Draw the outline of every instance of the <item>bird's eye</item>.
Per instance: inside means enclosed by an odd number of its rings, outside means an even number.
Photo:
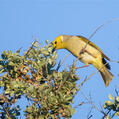
[[[57,44],[57,41],[55,41],[55,44]]]

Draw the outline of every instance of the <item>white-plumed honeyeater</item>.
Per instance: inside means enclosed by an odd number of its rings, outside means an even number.
[[[89,66],[87,65],[92,64],[96,69],[97,67],[97,71],[98,69],[104,81],[106,87],[108,86],[113,77],[112,73],[108,70],[110,70],[110,66],[105,59],[109,60],[110,62],[110,59],[101,51],[102,50],[90,41],[84,37],[80,36],[63,35],[61,35],[59,36],[52,42],[54,50],[55,49],[66,49],[71,52],[74,56],[78,58],[84,63],[85,63],[85,66]]]

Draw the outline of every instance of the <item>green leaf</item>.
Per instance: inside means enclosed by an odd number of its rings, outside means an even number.
[[[36,41],[33,46],[36,46],[34,47],[39,48],[38,43]]]
[[[48,40],[45,41],[47,45],[49,42]]]
[[[108,106],[104,104],[103,108],[104,107],[105,110],[107,107]]]
[[[117,108],[119,109],[119,104],[117,104]]]
[[[0,69],[4,68],[3,67],[3,65],[0,65]]]
[[[40,119],[45,119],[44,115],[40,115],[39,118]]]
[[[11,55],[12,53],[11,49],[10,51],[9,49],[8,54]]]
[[[119,111],[114,114],[115,116],[119,116]]]
[[[0,72],[0,74],[4,72],[4,69],[1,69]]]
[[[65,98],[66,101],[71,101],[72,100],[72,96],[71,95],[67,95]]]
[[[13,66],[15,65],[11,60],[8,64],[8,65]]]
[[[119,96],[117,96],[116,99],[117,102],[119,102]]]
[[[114,101],[115,100],[113,96],[110,94],[109,95],[109,99]]]
[[[6,89],[5,94],[10,94],[10,89]]]
[[[72,108],[70,111],[71,111],[71,115],[75,113],[76,111],[76,110]]]
[[[111,119],[107,114],[106,119]]]
[[[105,104],[109,106],[113,105],[114,104],[110,101],[105,101]]]

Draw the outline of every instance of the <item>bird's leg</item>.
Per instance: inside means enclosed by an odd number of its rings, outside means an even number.
[[[76,59],[74,63],[73,62],[73,67],[76,68],[76,62],[81,58],[80,55],[76,58]]]
[[[98,58],[93,54],[89,52],[89,51],[84,48],[83,47],[79,54],[84,54],[82,53],[86,52],[95,58]]]
[[[83,54],[85,52],[85,48],[82,48],[80,52],[79,51],[79,55]]]
[[[90,65],[88,64],[83,65],[85,66],[77,67],[76,69],[88,67]]]

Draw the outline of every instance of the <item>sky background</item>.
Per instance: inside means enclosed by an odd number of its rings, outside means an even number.
[[[119,17],[119,0],[0,0],[0,54],[5,50],[11,50],[15,52],[18,49],[22,47],[23,51],[24,51],[29,47],[36,37],[37,37],[42,45],[46,45],[44,40],[49,40],[49,42],[53,41],[57,36],[62,34],[69,35],[81,35],[87,38],[91,37],[90,36],[95,30],[98,27],[106,21],[110,20],[110,19]],[[115,62],[110,62],[112,68],[111,71],[114,75],[114,78],[108,87],[106,88],[103,81],[98,72],[89,80],[84,84],[81,90],[87,96],[91,95],[94,103],[100,107],[100,105],[104,104],[104,101],[107,100],[110,93],[114,96],[116,95],[114,91],[116,87],[118,90],[119,80],[118,74],[119,72],[119,64]],[[107,24],[94,35],[91,41],[99,46],[107,56],[111,58],[111,60],[115,61],[119,60],[119,21],[114,21],[108,24]],[[91,106],[85,105],[82,107],[76,108],[76,112],[71,119],[87,119],[87,115],[89,111]],[[79,69],[77,72],[80,78],[80,81],[84,81],[85,77],[91,75],[96,69],[92,66],[88,66],[90,67]],[[67,67],[67,64],[71,65],[76,58],[74,56],[70,55],[66,60],[61,69],[61,70]],[[79,91],[74,100],[73,106],[78,105],[81,101],[85,100]],[[57,51],[58,55],[57,62],[63,59],[68,53],[68,51],[62,50]],[[93,117],[90,119],[100,119],[102,115],[93,110]],[[25,105],[25,100],[23,97],[21,101],[17,102]],[[78,61],[77,66],[85,65]],[[79,82],[76,83],[79,84]]]

